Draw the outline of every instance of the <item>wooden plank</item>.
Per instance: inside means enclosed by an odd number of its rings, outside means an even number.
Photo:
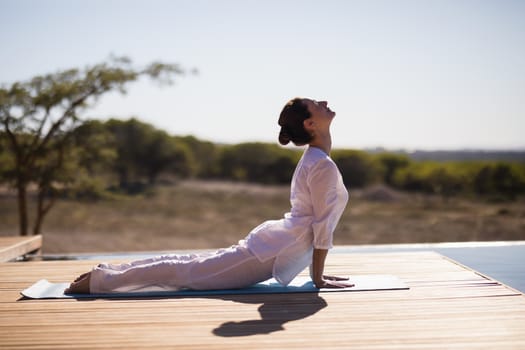
[[[255,295],[75,301],[71,300],[20,300],[18,292],[42,277],[56,282],[70,280],[94,264],[89,261],[0,263],[0,349],[94,349],[133,348],[234,349],[419,349],[525,349],[525,296],[432,252],[419,253],[363,254],[330,254],[327,263],[327,272],[335,274],[395,274],[410,286],[410,290],[308,294]]]
[[[42,245],[42,235],[36,235],[34,236],[16,236],[0,237],[0,262],[6,262],[36,251],[40,250]]]

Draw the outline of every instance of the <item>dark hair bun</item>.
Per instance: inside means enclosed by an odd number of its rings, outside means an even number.
[[[287,145],[291,140],[291,138],[289,134],[285,129],[285,127],[281,127],[281,128],[278,139],[280,144],[283,145]]]
[[[303,98],[294,98],[287,103],[281,112],[278,123],[281,127],[278,139],[280,144],[285,145],[292,141],[296,146],[301,146],[309,143],[312,139],[312,135],[305,130],[303,121],[311,117],[311,115],[307,107],[303,102]]]

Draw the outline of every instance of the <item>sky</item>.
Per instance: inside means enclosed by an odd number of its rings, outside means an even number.
[[[108,60],[111,55],[130,57],[137,67],[156,61],[176,63],[189,70],[197,69],[199,74],[178,77],[174,85],[165,88],[145,80],[132,84],[125,97],[115,92],[103,97],[83,118],[136,117],[174,135],[193,135],[201,139],[219,143],[276,142],[278,132],[277,119],[282,108],[289,99],[299,96],[328,101],[329,107],[338,114],[332,125],[333,146],[337,148],[377,148],[414,150],[493,149],[525,149],[525,1],[497,0],[315,0],[170,0],[135,1],[131,0],[0,0],[0,83],[7,84],[73,67],[81,68]]]

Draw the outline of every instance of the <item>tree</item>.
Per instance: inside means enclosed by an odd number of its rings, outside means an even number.
[[[225,147],[219,161],[222,177],[239,181],[257,182],[266,184],[285,183],[289,182],[293,174],[298,153],[274,144],[255,142],[251,143],[243,143]]]
[[[173,170],[178,169],[181,176],[185,177],[189,175],[187,170],[188,154],[177,141],[164,131],[160,130],[153,130],[148,136],[143,156],[139,158],[139,164],[143,165],[143,169],[150,185],[154,184],[160,174],[169,170]]]
[[[363,151],[353,150],[336,150],[332,152],[332,158],[339,168],[342,174],[343,180],[347,187],[361,188],[375,182],[379,179],[380,170],[378,164],[373,161],[372,157]]]
[[[394,176],[397,170],[404,168],[408,166],[410,162],[409,158],[405,155],[399,155],[391,153],[382,153],[377,156],[377,160],[382,168],[383,174],[383,182],[388,185],[392,186],[393,182]]]
[[[220,172],[219,165],[219,161],[221,153],[219,147],[209,141],[200,140],[193,136],[174,136],[174,138],[178,144],[183,145],[190,153],[190,161],[188,172],[189,170],[189,175],[195,175],[196,177],[205,179],[217,177]]]
[[[499,196],[504,199],[514,199],[519,195],[525,193],[525,166],[517,164],[498,162],[483,165],[477,172],[473,179],[473,187],[475,192],[479,195],[491,195],[495,197]]]
[[[0,131],[0,183],[4,182],[10,177],[10,173],[14,167],[14,159],[12,155],[8,150],[8,144],[7,135],[3,132]]]
[[[111,91],[126,92],[127,85],[143,76],[147,76],[154,80],[169,84],[174,76],[185,73],[178,65],[155,62],[143,68],[135,68],[127,57],[109,59],[105,62],[81,69],[70,69],[37,77],[25,82],[16,82],[8,86],[0,86],[0,124],[5,135],[8,150],[13,156],[13,168],[3,171],[3,176],[17,191],[20,235],[28,235],[28,218],[27,193],[29,184],[35,183],[37,187],[38,208],[36,223],[33,229],[34,234],[39,233],[43,218],[52,206],[55,185],[66,161],[66,146],[73,130],[80,122],[80,113],[91,107],[99,97]]]
[[[107,181],[111,177],[111,173],[116,156],[115,143],[113,136],[106,127],[103,122],[96,120],[87,120],[73,130],[71,137],[72,141],[68,147],[72,150],[68,155],[68,163],[71,163],[73,167],[70,172],[73,176],[71,183],[62,193],[62,195],[72,198],[88,200],[96,200],[108,197],[107,186]]]
[[[114,170],[117,174],[119,180],[118,187],[129,191],[133,185],[133,179],[138,177],[138,169],[137,165],[140,160],[140,157],[144,157],[143,151],[148,134],[152,132],[153,128],[150,124],[143,123],[133,117],[132,119],[126,121],[115,119],[110,119],[105,126],[113,136],[114,142],[114,147],[116,151],[116,158],[113,164]]]
[[[161,130],[156,129],[151,125],[133,118],[125,121],[114,119],[109,120],[106,124],[107,130],[113,135],[116,157],[113,167],[119,178],[119,189],[134,193],[137,189],[137,184],[142,187],[141,179],[145,177],[150,185],[154,184],[161,173],[171,172],[181,177],[186,177],[192,175],[191,162],[191,153],[186,145],[178,139]]]
[[[448,198],[461,192],[464,188],[464,181],[459,171],[453,167],[454,163],[449,163],[447,164],[440,164],[433,167],[426,176],[425,180],[431,189],[432,193],[441,195],[444,200],[448,200]]]
[[[108,172],[116,158],[115,142],[114,137],[103,122],[96,120],[89,120],[84,122],[73,130],[71,137],[77,150],[76,156],[78,160],[78,166],[85,171],[89,177],[93,177],[99,174]]]

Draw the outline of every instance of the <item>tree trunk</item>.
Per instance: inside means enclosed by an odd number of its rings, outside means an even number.
[[[37,235],[41,233],[42,229],[42,223],[44,222],[44,218],[51,208],[55,202],[55,198],[52,194],[47,204],[45,203],[46,199],[46,194],[49,190],[46,188],[41,188],[38,192],[38,199],[36,216],[35,225],[33,228],[33,235]]]
[[[33,229],[33,235],[36,235],[40,233],[43,220],[45,213],[43,207],[44,209],[44,196],[41,190],[40,190],[37,197],[37,210],[35,222]]]
[[[123,169],[119,169],[121,170],[118,170],[119,176],[119,186],[121,190],[123,189],[127,190],[129,187],[129,180],[128,171]]]
[[[37,196],[37,209],[35,223],[33,229],[33,235],[37,235],[41,233],[42,226],[44,218],[54,204],[56,199],[52,191],[52,188],[44,183],[40,183]],[[47,204],[46,201],[46,196],[49,196]]]
[[[153,171],[150,171],[148,174],[148,184],[151,186],[155,184],[157,179],[158,173]]]
[[[28,226],[27,203],[27,184],[19,180],[17,184],[18,200],[19,222],[19,230],[20,235],[25,236],[28,234]]]

